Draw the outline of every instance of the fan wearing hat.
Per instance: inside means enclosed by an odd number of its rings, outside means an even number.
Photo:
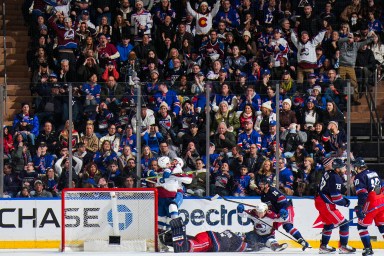
[[[31,197],[38,198],[48,198],[53,197],[52,193],[44,189],[44,185],[42,181],[39,179],[34,182],[34,189],[30,192]]]
[[[271,121],[276,121],[276,115],[273,110],[271,101],[265,101],[261,106],[261,111],[257,111],[257,117],[256,122],[254,127],[257,132],[261,135],[266,135],[269,131],[269,126]]]
[[[299,121],[299,123],[304,130],[314,130],[314,124],[318,122],[321,118],[322,111],[321,109],[317,107],[317,101],[315,97],[311,96],[309,97],[308,97],[303,108],[302,108],[297,112],[297,116]]]
[[[201,3],[199,7],[198,11],[196,11],[192,8],[189,0],[187,2],[187,12],[191,14],[195,20],[196,21],[195,32],[197,36],[201,37],[208,34],[212,27],[213,21],[213,19],[217,14],[219,10],[220,6],[220,0],[217,0],[213,7],[211,11],[209,11],[209,7],[207,2],[203,1]]]
[[[282,30],[278,28],[277,27],[274,31],[273,37],[265,48],[266,54],[270,55],[272,63],[272,67],[279,67],[280,65],[280,61],[281,57],[288,58],[287,56],[289,49],[288,43],[282,36]]]
[[[229,106],[227,101],[223,101],[219,103],[219,108],[214,117],[214,121],[212,127],[212,134],[215,131],[220,123],[225,122],[228,126],[228,131],[232,132],[236,135],[239,127],[240,129],[240,124],[239,119],[235,111],[231,111],[229,110]]]
[[[280,118],[279,122],[280,124],[280,128],[283,131],[289,127],[291,123],[297,123],[297,119],[296,114],[293,110],[291,110],[292,105],[292,101],[289,99],[285,99],[282,104],[282,108],[280,110]]]
[[[322,137],[323,142],[329,146],[330,151],[334,151],[334,152],[338,151],[339,147],[342,145],[347,143],[347,137],[346,133],[343,129],[339,129],[339,125],[338,122],[334,121],[330,121],[327,126],[327,128],[325,132]]]
[[[247,30],[243,32],[242,38],[242,42],[240,42],[240,53],[245,56],[248,60],[252,59],[257,53],[257,46],[255,40],[252,40],[252,37],[250,31]]]
[[[316,102],[317,102],[316,106],[322,109],[325,109],[326,105],[326,99],[323,95],[322,97],[322,89],[320,85],[316,85],[312,88],[310,96],[314,98],[315,98]]]
[[[290,98],[296,93],[297,87],[296,88],[296,83],[292,78],[290,73],[289,70],[284,70],[282,74],[282,78],[280,84],[280,93],[283,98]]]

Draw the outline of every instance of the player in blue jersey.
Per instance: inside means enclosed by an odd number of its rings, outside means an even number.
[[[267,204],[270,210],[280,216],[284,219],[286,219],[286,222],[283,222],[282,225],[285,231],[291,235],[303,246],[303,251],[307,248],[311,248],[308,242],[304,239],[299,231],[293,226],[294,216],[294,209],[291,200],[288,201],[285,195],[275,188],[271,186],[271,182],[268,178],[264,178],[259,181],[258,185],[261,192],[261,201]]]
[[[384,236],[384,191],[378,174],[374,171],[368,169],[363,158],[356,158],[353,164],[356,175],[354,181],[357,197],[358,195],[358,203],[355,209],[356,214],[359,219],[357,228],[362,242],[364,246],[362,256],[373,255],[368,226],[372,224],[373,220],[378,228],[380,233]]]
[[[324,254],[337,252],[335,248],[328,245],[332,232],[335,226],[339,227],[340,242],[339,253],[342,254],[355,253],[356,249],[348,245],[349,231],[349,223],[338,209],[336,209],[336,205],[347,207],[349,207],[350,203],[349,199],[342,196],[341,191],[343,181],[341,177],[346,172],[345,163],[340,159],[325,158],[323,161],[323,165],[325,170],[315,198],[315,206],[319,213],[322,221],[324,225],[319,253]]]

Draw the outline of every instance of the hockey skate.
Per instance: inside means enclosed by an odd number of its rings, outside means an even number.
[[[331,254],[336,252],[336,248],[332,247],[328,245],[321,245],[319,249],[319,254]]]
[[[277,251],[281,251],[287,248],[288,246],[288,244],[286,243],[280,244],[276,243],[272,243],[274,244],[271,244],[271,250],[279,252]]]
[[[159,251],[162,252],[169,252],[169,250],[168,246],[172,246],[172,235],[170,231],[169,229],[169,231],[165,231],[161,233],[160,232],[158,236],[159,246]],[[171,236],[170,241],[171,239],[170,244],[168,243],[167,242],[169,236]]]
[[[352,254],[356,252],[356,249],[348,245],[341,245],[339,248],[339,254]]]
[[[299,243],[303,246],[302,249],[304,251],[308,248],[312,248],[308,242],[302,238],[300,238],[299,240],[298,238],[298,243]]]
[[[373,248],[364,248],[362,254],[362,256],[364,256],[373,255],[374,253],[372,249]]]

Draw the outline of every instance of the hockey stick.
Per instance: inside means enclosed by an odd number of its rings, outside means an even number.
[[[330,231],[337,228],[345,225],[350,223],[351,222],[356,219],[358,219],[358,217],[353,217],[353,218],[336,226],[329,230]],[[364,213],[367,214],[384,206],[384,204],[381,204],[373,208],[366,212]],[[323,233],[324,232],[319,233],[322,235]]]
[[[197,197],[201,199],[207,200],[209,201],[213,201],[219,198],[221,196],[217,194],[210,198],[198,195],[194,194],[196,193],[191,192],[187,192],[189,191],[185,192],[185,194]]]
[[[303,246],[299,241],[291,237],[284,233],[283,233],[266,222],[265,222],[261,219],[256,218],[247,213],[248,214],[248,218],[253,219],[259,221],[275,230],[286,237],[295,242]],[[241,204],[249,206],[254,208],[257,206],[253,205],[244,203],[234,200],[229,199],[223,196],[222,195],[223,200],[234,203],[239,204]],[[303,251],[304,251],[306,247],[303,247]]]

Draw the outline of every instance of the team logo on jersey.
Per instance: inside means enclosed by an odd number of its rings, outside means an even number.
[[[207,22],[207,18],[203,17],[199,19],[198,23],[200,27],[206,27],[208,25]]]
[[[257,223],[255,226],[255,229],[261,233],[265,233],[267,230],[266,225],[261,223]]]
[[[129,208],[125,205],[118,205],[117,208],[118,216],[113,216],[112,209],[108,211],[107,215],[107,219],[108,223],[112,228],[113,226],[113,221],[119,221],[118,225],[119,229],[120,230],[124,230],[128,228],[132,223],[133,219],[133,214]]]
[[[64,39],[67,40],[73,40],[75,36],[75,33],[73,29],[71,29],[67,31],[64,33]]]
[[[301,55],[309,55],[309,49],[305,47],[301,49],[300,54]]]

